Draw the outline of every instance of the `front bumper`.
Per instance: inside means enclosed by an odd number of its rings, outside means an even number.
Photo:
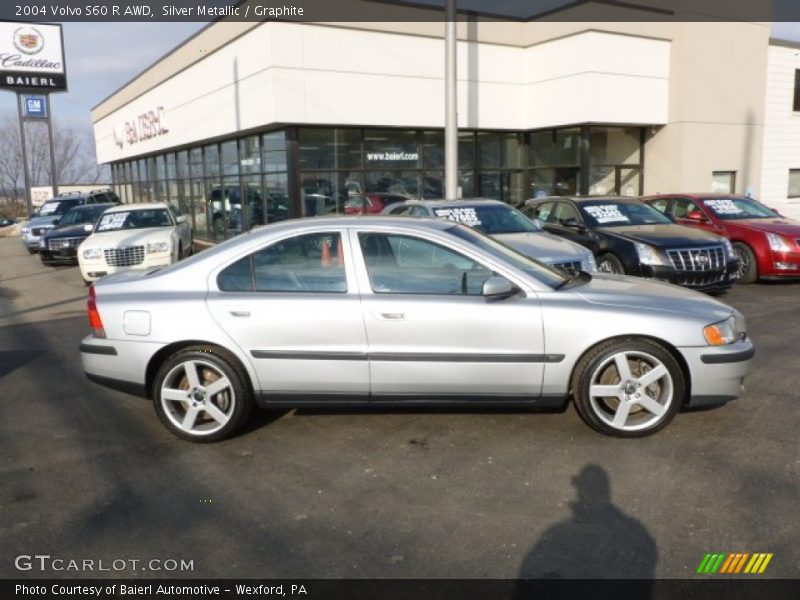
[[[744,381],[750,370],[755,349],[751,341],[747,339],[724,346],[686,347],[678,348],[686,362],[690,372],[691,388],[689,407],[699,407],[720,405],[737,398],[744,392]]]
[[[29,233],[21,236],[23,243],[27,249],[32,250],[39,250],[39,245],[41,236],[34,236]]]
[[[79,259],[79,265],[82,277],[87,281],[96,281],[102,277],[114,273],[131,270],[145,270],[172,265],[172,256],[168,254],[162,256],[148,255],[140,264],[125,267],[109,266],[104,259],[97,259],[93,260]]]
[[[51,250],[48,248],[39,248],[39,254],[43,263],[54,264],[75,264],[77,261],[77,253],[76,249],[72,248],[60,250]]]
[[[770,251],[765,260],[761,260],[759,264],[759,274],[761,279],[795,279],[800,278],[800,250],[788,252],[780,252]]]
[[[660,280],[692,289],[705,292],[716,291],[724,291],[730,289],[738,279],[739,260],[728,261],[724,269],[701,271],[685,271],[676,269],[672,266],[658,265],[641,265],[641,273],[642,277]]]

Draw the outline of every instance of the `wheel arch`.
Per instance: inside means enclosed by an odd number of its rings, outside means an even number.
[[[225,357],[236,362],[236,364],[241,370],[246,377],[245,385],[247,385],[251,393],[255,391],[250,371],[240,358],[233,352],[219,344],[202,340],[186,340],[169,344],[158,350],[149,360],[146,368],[145,377],[145,391],[149,399],[153,399],[154,395],[154,385],[156,376],[161,366],[170,356],[187,348],[198,346],[211,348],[216,350],[225,355]]]
[[[570,401],[574,401],[574,381],[577,367],[586,355],[599,346],[610,342],[614,342],[626,340],[647,340],[661,345],[676,361],[680,367],[685,380],[686,396],[682,401],[682,406],[688,406],[691,396],[691,373],[687,362],[676,346],[663,339],[654,336],[638,334],[621,334],[597,341],[583,351],[579,357],[572,366],[570,371],[568,395]]]

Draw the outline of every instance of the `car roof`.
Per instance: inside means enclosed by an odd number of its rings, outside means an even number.
[[[708,199],[741,198],[753,199],[741,194],[725,193],[716,193],[710,192],[708,193],[662,193],[643,197],[643,200],[650,200],[662,198],[666,198],[683,197],[693,199]]]
[[[567,200],[579,203],[598,201],[604,201],[622,203],[639,203],[640,201],[639,197],[627,196],[599,195],[594,196],[553,196],[531,199],[526,202],[529,204],[534,204],[559,200]]]
[[[88,211],[95,210],[99,208],[106,208],[117,207],[118,205],[114,203],[98,203],[94,204],[85,204],[73,207],[71,210],[78,211]]]
[[[341,216],[327,216],[286,220],[254,228],[252,232],[263,231],[275,232],[284,229],[295,229],[299,225],[329,227],[346,227],[363,225],[368,226],[396,226],[400,225],[405,228],[424,230],[429,229],[444,230],[452,227],[456,224],[449,220],[430,217],[423,217],[411,219],[402,216],[360,215],[345,215]]]
[[[478,198],[472,198],[470,199],[458,199],[454,200],[436,199],[428,199],[420,200],[416,199],[395,203],[396,205],[405,204],[409,204],[425,206],[433,208],[440,207],[448,207],[471,206],[478,204],[510,206],[509,204],[494,199]]]
[[[168,208],[167,204],[163,203],[129,203],[117,205],[115,203],[112,208],[108,210],[109,213],[124,212],[129,212],[133,210],[142,210],[163,209],[167,210]]]

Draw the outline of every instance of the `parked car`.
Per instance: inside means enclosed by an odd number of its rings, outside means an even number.
[[[553,197],[544,199],[528,200],[524,210],[525,214],[544,221],[546,230],[581,244],[593,251],[596,256],[599,270],[608,273],[633,275],[673,283],[703,292],[720,293],[729,289],[737,281],[739,264],[729,240],[716,234],[678,225],[654,209],[636,199],[628,197]]]
[[[170,265],[192,252],[193,238],[191,226],[185,217],[172,205],[161,203],[124,204],[106,210],[95,226],[92,233],[78,248],[79,267],[84,280],[87,284],[111,273],[129,269],[149,269]]]
[[[420,406],[511,406],[560,410],[571,398],[584,422],[604,433],[626,437],[644,436],[662,429],[682,407],[712,406],[739,397],[754,351],[742,313],[718,301],[676,286],[634,278],[582,272],[572,278],[469,227],[448,220],[344,216],[288,221],[262,227],[164,269],[110,274],[89,289],[88,313],[91,332],[80,345],[83,368],[89,378],[106,386],[151,397],[162,423],[179,438],[206,443],[232,435],[244,422],[253,407]]]
[[[403,202],[409,198],[399,194],[380,192],[371,192],[361,196],[355,196],[348,198],[344,205],[344,210],[345,214],[379,214],[388,206],[394,203]]]
[[[45,202],[39,209],[35,215],[22,229],[22,240],[29,253],[33,254],[38,251],[42,233],[55,227],[63,216],[74,207],[88,204],[119,203],[119,198],[113,191],[106,189],[100,189],[87,192],[73,192],[60,195]]]
[[[0,218],[0,237],[7,237],[16,236],[21,234],[21,229],[19,225],[17,220],[13,218]]]
[[[752,198],[722,194],[670,194],[646,197],[644,201],[680,224],[695,227],[721,235],[729,239],[740,262],[739,279],[742,283],[752,283],[759,279],[769,279],[800,278],[800,221],[786,218]]]
[[[43,264],[52,266],[78,263],[77,249],[80,245],[92,232],[95,225],[105,211],[117,205],[108,203],[105,204],[92,204],[74,207],[61,218],[56,227],[43,232],[40,238],[39,255]]]
[[[438,200],[412,200],[391,205],[384,210],[384,215],[407,216],[424,216],[444,218],[471,226],[503,243],[528,256],[571,273],[575,273],[581,270],[592,272],[597,270],[593,253],[580,245],[545,232],[541,223],[529,219],[518,210],[500,201],[483,199],[450,201]]]

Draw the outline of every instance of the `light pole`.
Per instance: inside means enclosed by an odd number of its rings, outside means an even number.
[[[456,0],[446,0],[445,13],[445,150],[445,199],[454,199],[458,197],[458,130],[457,107],[457,17]]]

